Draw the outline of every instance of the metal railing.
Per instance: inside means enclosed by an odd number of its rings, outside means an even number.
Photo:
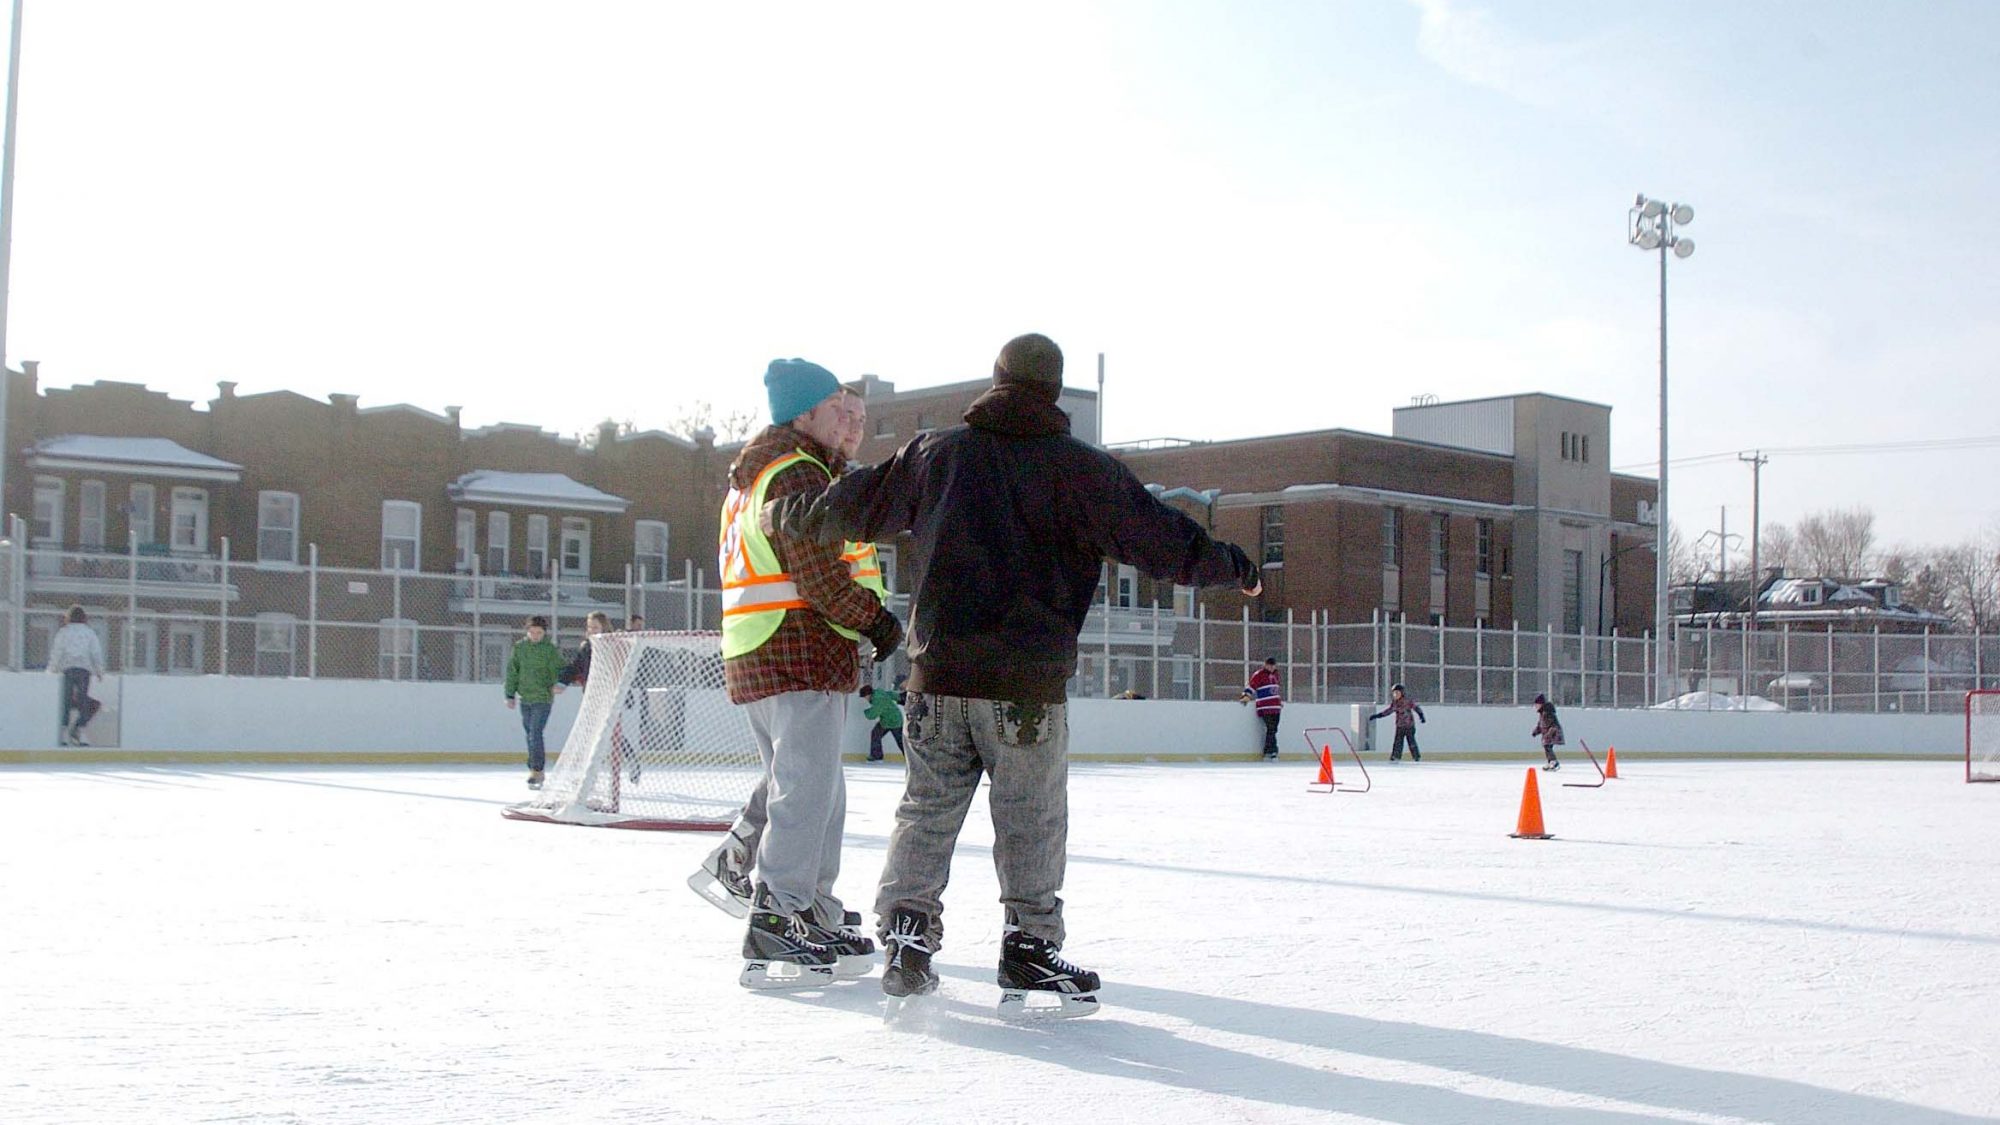
[[[1683,626],[1674,630],[1674,669],[1660,679],[1649,639],[1513,629],[1443,627],[1384,617],[1346,624],[1318,611],[1271,621],[1208,614],[1205,608],[1123,604],[1106,599],[1093,607],[1080,634],[1078,670],[1068,687],[1078,698],[1234,699],[1262,659],[1275,656],[1292,702],[1381,702],[1398,682],[1420,703],[1526,705],[1539,693],[1567,706],[1640,707],[1665,695],[1706,690],[1720,696],[1757,695],[1789,710],[1944,713],[1958,710],[1967,689],[2000,687],[2000,637],[1825,631],[1766,626],[1757,633]],[[66,606],[81,603],[101,635],[112,672],[496,682],[529,614],[547,617],[558,645],[574,647],[588,613],[601,610],[619,625],[640,614],[652,630],[718,630],[721,594],[691,565],[673,582],[639,582],[628,564],[623,582],[604,583],[552,569],[543,575],[452,573],[326,567],[309,545],[301,563],[235,560],[225,539],[214,554],[163,551],[128,542],[124,551],[66,551],[30,546],[18,519],[0,541],[0,668],[38,669]],[[884,681],[907,666],[899,652]],[[906,598],[891,605],[907,619]]]

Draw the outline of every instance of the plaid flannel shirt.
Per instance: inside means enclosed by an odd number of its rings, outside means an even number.
[[[858,643],[834,633],[828,620],[858,631],[868,628],[883,610],[879,598],[853,581],[838,544],[828,545],[773,534],[772,543],[782,565],[811,609],[789,609],[772,637],[752,652],[724,662],[726,688],[732,703],[742,704],[782,693],[798,691],[855,692],[859,682]],[[760,432],[745,448],[730,471],[733,486],[748,488],[765,465],[797,449],[832,467],[840,462],[826,447],[789,426],[773,425]],[[817,495],[831,483],[824,471],[802,461],[779,472],[768,485],[766,501],[797,494]]]

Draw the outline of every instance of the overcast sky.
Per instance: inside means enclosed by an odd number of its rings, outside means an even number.
[[[1872,506],[1888,541],[1956,542],[2000,519],[2000,210],[2000,4],[1466,2],[790,4],[26,0],[8,361],[41,360],[45,387],[120,378],[206,402],[216,382],[464,410],[467,423],[528,422],[573,434],[608,416],[659,427],[691,400],[755,407],[766,360],[793,354],[911,388],[983,376],[1004,339],[1034,329],[1058,339],[1081,386],[1107,355],[1106,438],[1217,438],[1333,427],[1388,432],[1392,408],[1421,393],[1454,399],[1539,390],[1613,405],[1613,465],[1650,474],[1658,449],[1658,259],[1626,245],[1626,211],[1638,191],[1693,205],[1695,256],[1669,266],[1673,459],[1738,450],[1994,438],[1952,451],[1774,454],[1765,472],[1764,517],[1782,522],[1837,503]],[[1750,471],[1730,458],[1673,470],[1673,516],[1692,538],[1728,504],[1732,531],[1748,528]]]

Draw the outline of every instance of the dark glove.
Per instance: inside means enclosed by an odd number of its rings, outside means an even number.
[[[875,651],[874,659],[878,662],[884,661],[902,644],[903,628],[895,615],[884,608],[873,623],[864,631],[864,635],[873,644]]]
[[[1247,591],[1256,587],[1261,583],[1262,569],[1260,565],[1252,561],[1243,549],[1233,543],[1225,544],[1231,556],[1237,578],[1237,584],[1240,589]]]

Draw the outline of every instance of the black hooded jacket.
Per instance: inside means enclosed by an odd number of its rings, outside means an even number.
[[[909,531],[916,549],[905,565],[913,580],[909,691],[1023,702],[1061,702],[1076,665],[1078,638],[1099,582],[1101,560],[1108,557],[1163,581],[1192,586],[1254,586],[1259,570],[1238,547],[1211,539],[1194,520],[1159,501],[1116,458],[1069,435],[1069,419],[1055,404],[1056,387],[1004,381],[975,400],[962,425],[919,436],[884,463],[848,473],[818,497],[791,497],[769,503],[763,516],[767,528],[822,541],[881,541]]]

